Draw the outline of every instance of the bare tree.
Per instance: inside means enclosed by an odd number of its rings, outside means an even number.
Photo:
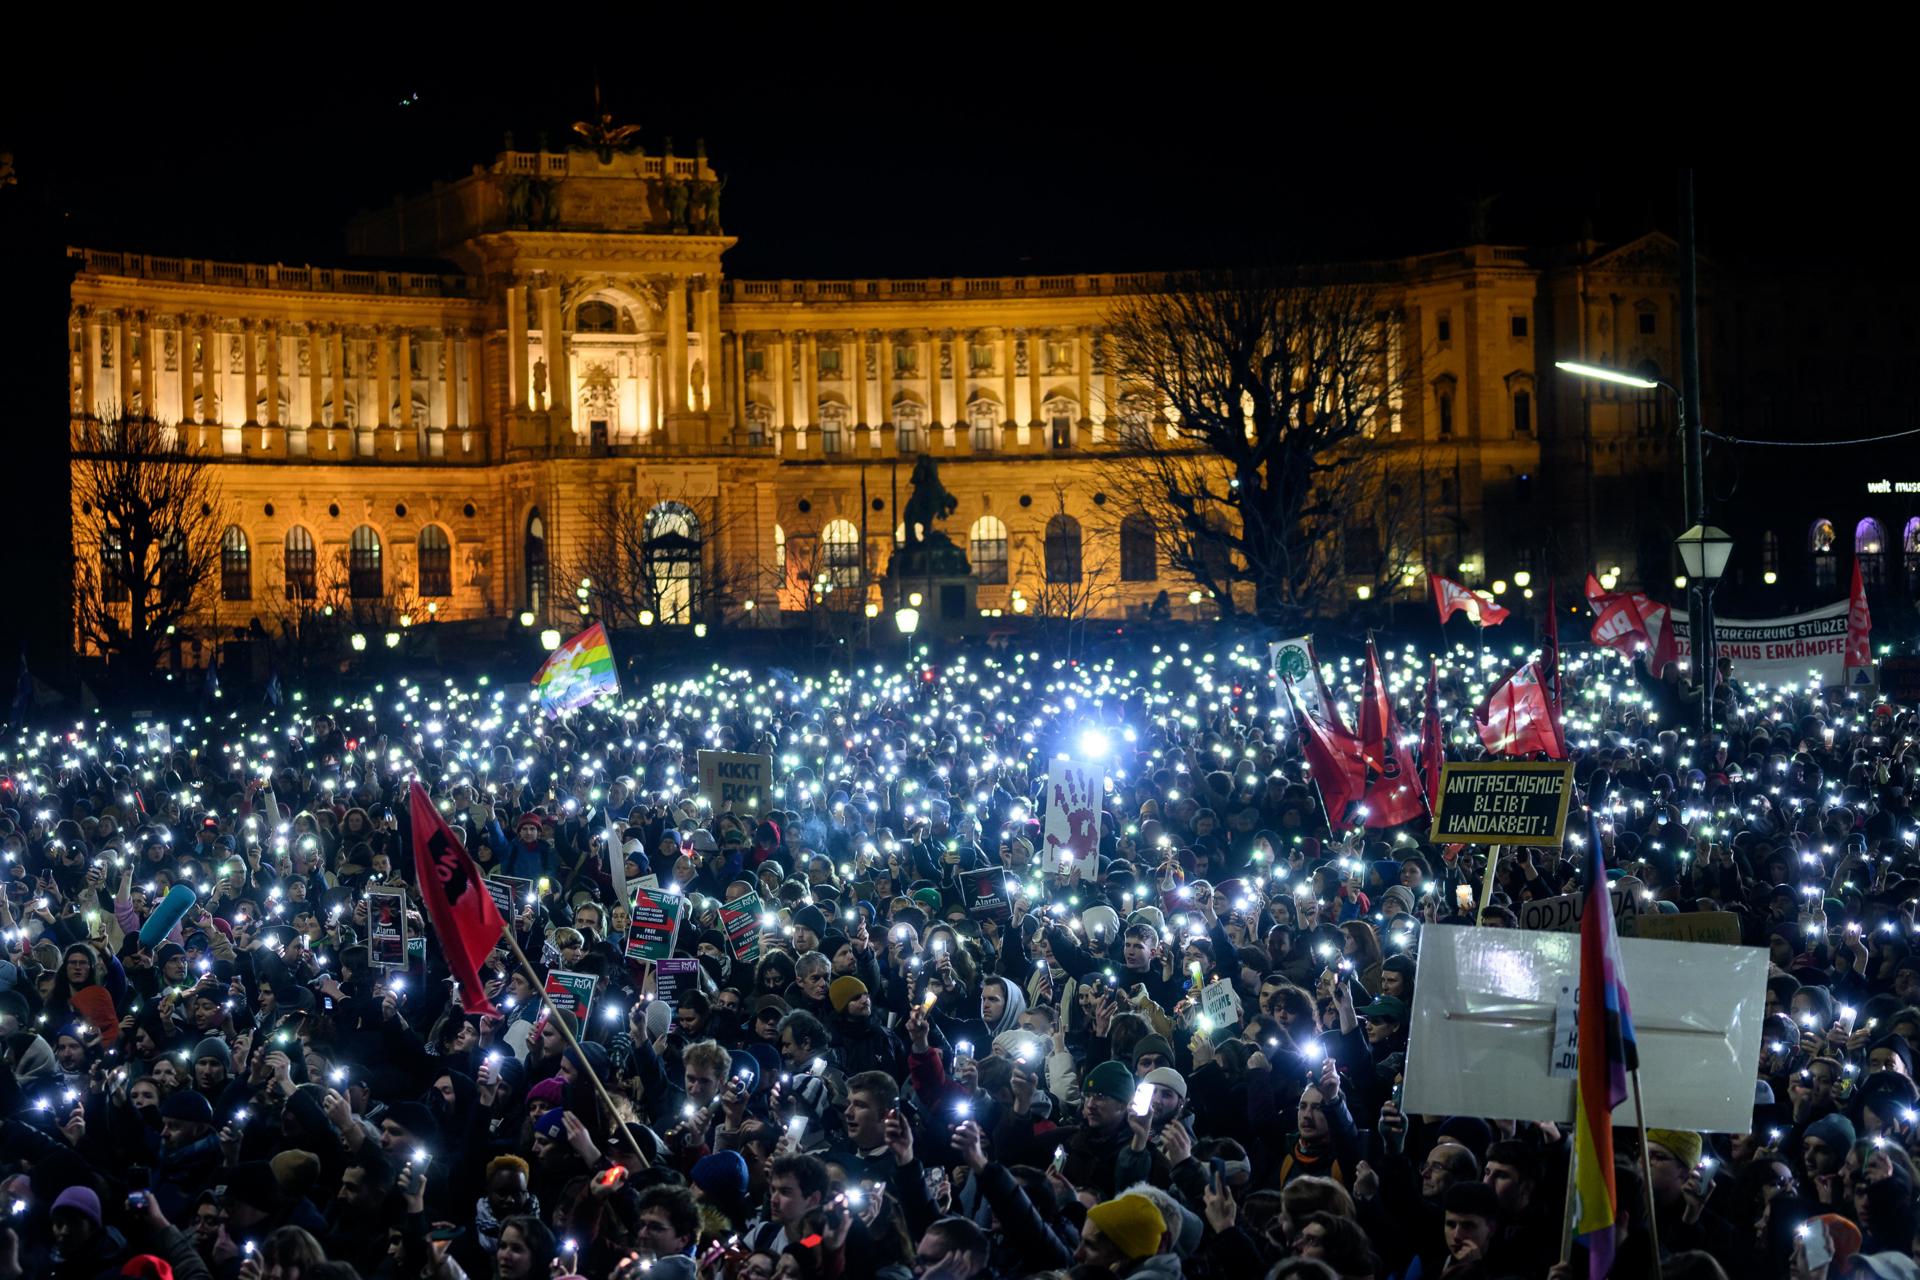
[[[560,564],[556,581],[575,601],[584,581],[588,611],[616,627],[639,625],[643,616],[663,624],[713,620],[733,594],[750,584],[754,570],[727,554],[732,540],[717,499],[688,499],[659,492],[644,496],[627,487],[612,487],[582,513],[583,529]]]
[[[71,471],[75,553],[75,619],[82,643],[100,651],[128,679],[152,673],[173,629],[212,606],[218,595],[222,532],[228,519],[214,467],[173,426],[118,412],[75,424]]]
[[[1121,425],[1120,454],[1105,468],[1122,512],[1139,512],[1151,520],[1160,553],[1175,572],[1213,595],[1224,613],[1239,610],[1235,586],[1250,588],[1255,614],[1273,623],[1311,612],[1341,572],[1342,527],[1364,487],[1365,441],[1395,409],[1410,367],[1396,346],[1394,324],[1373,284],[1309,266],[1258,266],[1170,276],[1162,289],[1117,301],[1106,321],[1121,401],[1107,411]]]
[[[1096,536],[1089,540],[1079,522],[1067,513],[1066,486],[1055,483],[1053,508],[1021,543],[1021,570],[1016,579],[1038,583],[1028,603],[1028,612],[1052,655],[1071,658],[1082,644],[1087,621],[1103,611],[1115,598],[1118,575],[1111,538]]]

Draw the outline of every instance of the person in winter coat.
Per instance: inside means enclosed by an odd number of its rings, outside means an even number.
[[[1123,1280],[1139,1277],[1143,1280],[1175,1280],[1182,1275],[1181,1259],[1171,1251],[1175,1242],[1158,1207],[1143,1195],[1128,1194],[1097,1204],[1088,1210],[1085,1229],[1073,1260],[1083,1266],[1104,1267]]]

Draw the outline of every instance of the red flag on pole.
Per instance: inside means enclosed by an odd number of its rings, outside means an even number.
[[[1481,739],[1490,754],[1515,756],[1542,753],[1553,759],[1566,759],[1566,748],[1548,710],[1545,692],[1537,665],[1530,662],[1509,673],[1490,693],[1475,717]]]
[[[479,965],[502,939],[505,926],[491,898],[483,886],[478,868],[417,779],[410,784],[410,812],[417,882],[431,922],[452,975],[458,983],[465,1013],[501,1016],[488,997],[478,975]]]
[[[1669,621],[1670,611],[1668,606],[1654,602],[1642,593],[1609,593],[1589,574],[1586,581],[1586,594],[1595,615],[1589,637],[1595,644],[1613,648],[1631,659],[1644,648],[1649,672],[1657,678],[1677,657],[1677,647]]]
[[[1384,768],[1386,760],[1385,746],[1393,719],[1386,683],[1382,676],[1374,643],[1369,635],[1366,650],[1366,662],[1360,706],[1357,717],[1357,736],[1364,761],[1375,770]]]
[[[1438,706],[1437,673],[1437,658],[1431,664],[1424,702],[1419,762],[1424,793],[1430,808],[1436,803],[1445,751],[1444,734]]]
[[[1480,626],[1498,625],[1509,616],[1510,611],[1494,602],[1490,595],[1470,590],[1461,583],[1436,575],[1429,575],[1440,620],[1443,625],[1456,612],[1464,611],[1472,622]]]
[[[1859,559],[1856,555],[1853,565],[1844,662],[1844,677],[1847,684],[1872,684],[1873,678],[1870,637],[1871,633],[1871,619]]]
[[[1289,679],[1285,685],[1312,778],[1320,793],[1331,829],[1344,827],[1347,808],[1364,795],[1366,786],[1366,765],[1357,745],[1336,737],[1307,713]]]

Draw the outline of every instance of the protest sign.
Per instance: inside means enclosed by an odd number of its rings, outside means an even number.
[[[589,1015],[597,982],[597,976],[556,969],[548,971],[546,991],[555,1007],[575,1014],[584,1025]]]
[[[1712,629],[1717,656],[1733,659],[1735,678],[1744,683],[1761,682],[1776,686],[1807,683],[1810,675],[1817,675],[1826,686],[1840,686],[1844,681],[1849,601],[1842,600],[1802,614],[1766,619],[1738,619],[1714,617]],[[1690,620],[1683,611],[1671,615],[1677,655],[1682,661],[1691,659]]]
[[[368,941],[370,961],[378,967],[406,967],[407,949],[406,891],[401,888],[376,888],[368,890]]]
[[[1218,979],[1204,987],[1202,994],[1202,1013],[1211,1021],[1210,1032],[1238,1026],[1241,1020],[1241,1003],[1230,982],[1224,979]]]
[[[1290,680],[1307,711],[1323,723],[1330,719],[1327,709],[1320,696],[1321,682],[1314,661],[1311,635],[1270,642],[1270,673],[1278,680]]]
[[[683,904],[682,895],[636,887],[631,906],[631,920],[626,941],[626,956],[631,959],[659,961],[672,955],[677,936]]]
[[[412,936],[407,939],[406,946],[406,952],[409,962],[418,961],[424,965],[426,939],[421,936]]]
[[[683,993],[697,989],[699,964],[696,958],[681,956],[670,956],[657,961],[654,971],[655,986],[654,997],[677,1011],[679,998]]]
[[[763,910],[761,900],[756,892],[749,892],[722,905],[719,911],[722,928],[727,937],[734,959],[738,961],[758,962],[761,952],[760,917]]]
[[[1092,880],[1097,874],[1100,815],[1103,803],[1106,777],[1103,764],[1077,761],[1062,756],[1052,761],[1045,785],[1044,853],[1047,870],[1063,874],[1076,865],[1082,869],[1083,879]]]
[[[1878,680],[1880,693],[1890,702],[1908,705],[1920,704],[1920,656],[1901,656],[1891,655],[1879,659]]]
[[[1740,918],[1732,912],[1716,911],[1669,914],[1651,913],[1639,916],[1636,926],[1638,937],[1728,945],[1741,945]]]
[[[528,897],[532,890],[533,881],[526,878],[495,875],[490,875],[483,878],[482,883],[503,920],[510,922],[521,909],[528,904]]]
[[[1525,930],[1552,932],[1578,932],[1585,892],[1576,893],[1526,901],[1515,904],[1521,928]],[[1631,888],[1615,884],[1609,887],[1617,933],[1623,936],[1636,935],[1639,904],[1638,896]]]
[[[963,900],[970,917],[977,920],[992,919],[1003,925],[1010,921],[1012,911],[1011,892],[1008,888],[1008,874],[1005,868],[996,866],[988,870],[963,873],[960,881]]]
[[[1404,1108],[1409,1114],[1477,1116],[1568,1125],[1573,1118],[1575,1079],[1554,1072],[1555,1021],[1562,1022],[1562,1053],[1569,1047],[1562,1008],[1562,983],[1577,989],[1581,938],[1576,934],[1441,926],[1422,933],[1405,1077]],[[1758,1060],[1768,958],[1765,949],[1627,938],[1619,940],[1622,974],[1630,997],[1649,1127],[1747,1133],[1753,1124],[1752,1063]],[[1634,1101],[1630,1096],[1614,1114],[1615,1124],[1635,1124]]]
[[[750,754],[701,749],[697,754],[697,768],[701,793],[709,802],[714,813],[744,810],[754,813],[764,812],[770,805],[773,778],[772,757],[766,754]]]
[[[1433,843],[1503,844],[1557,847],[1562,843],[1573,786],[1571,763],[1515,761],[1467,763],[1447,762],[1442,767],[1438,801],[1434,806]]]

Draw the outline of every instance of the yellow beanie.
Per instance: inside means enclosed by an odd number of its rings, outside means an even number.
[[[1647,1133],[1648,1142],[1668,1150],[1688,1171],[1698,1165],[1703,1149],[1703,1140],[1697,1132],[1661,1129],[1649,1129]]]
[[[842,975],[830,984],[828,991],[830,1001],[836,1012],[843,1012],[852,1001],[861,995],[868,993],[868,988],[862,980],[851,975]]]
[[[1139,1194],[1128,1194],[1093,1206],[1087,1213],[1087,1218],[1130,1259],[1140,1260],[1155,1255],[1167,1230],[1165,1218],[1151,1200]]]

